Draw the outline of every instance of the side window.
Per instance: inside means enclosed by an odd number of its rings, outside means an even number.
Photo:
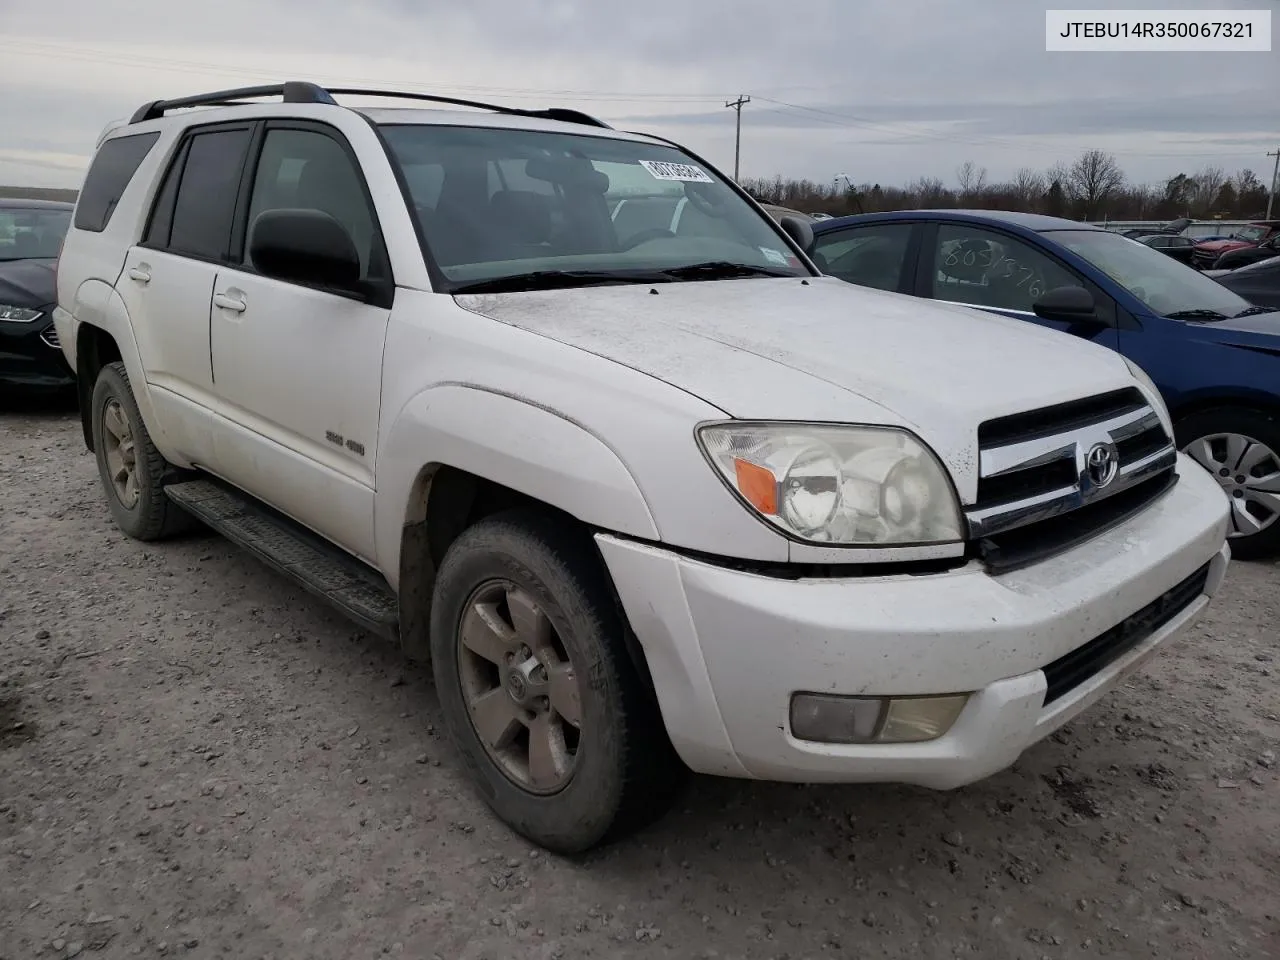
[[[894,222],[855,227],[822,235],[815,241],[813,251],[816,255],[816,262],[823,272],[855,284],[890,291],[898,290],[913,226],[909,223]]]
[[[214,260],[225,260],[228,255],[236,199],[251,131],[247,128],[232,128],[199,133],[192,137],[187,148],[173,211],[168,248],[173,253]]]
[[[112,138],[103,143],[93,159],[80,192],[74,218],[75,229],[98,232],[105,229],[118,202],[140,164],[159,138],[159,133],[146,133]]]
[[[251,237],[256,218],[265,211],[295,208],[319,210],[330,215],[347,229],[360,257],[363,278],[386,275],[377,226],[365,194],[361,174],[339,142],[332,137],[314,130],[286,129],[269,129],[265,137],[254,180],[249,210],[247,236]],[[249,256],[246,242],[246,263]]]
[[[1152,238],[1148,241],[1149,245],[1154,248],[1166,248],[1172,245],[1169,237],[1162,236],[1157,236]]]
[[[936,299],[987,307],[1032,312],[1033,305],[1042,293],[1056,287],[1082,284],[1080,280],[1051,258],[1020,239],[974,226],[944,223],[938,228],[935,267],[931,296]]]

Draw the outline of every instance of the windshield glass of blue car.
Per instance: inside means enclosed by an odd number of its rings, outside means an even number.
[[[1111,232],[1100,230],[1066,230],[1050,232],[1048,236],[1065,246],[1123,286],[1153,312],[1159,315],[1209,321],[1231,318],[1256,309],[1246,300],[1212,279],[1150,247]]]
[[[635,140],[526,130],[454,126],[388,124],[381,128],[401,171],[427,247],[450,292],[518,290],[611,283],[637,283],[810,275],[788,246],[779,228],[712,171],[675,148]]]
[[[15,208],[0,209],[0,262],[29,259],[54,259],[58,256],[62,242],[70,223],[70,212],[63,210],[50,210]]]

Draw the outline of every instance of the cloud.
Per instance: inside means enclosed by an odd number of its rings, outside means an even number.
[[[1276,133],[1263,125],[1272,116],[1280,54],[1053,54],[1044,52],[1044,6],[1021,0],[811,0],[799,6],[761,0],[693,0],[666,6],[609,0],[472,0],[467,4],[434,0],[366,0],[357,6],[336,0],[224,0],[219,7],[172,0],[5,0],[0,16],[0,127],[7,135],[0,156],[0,182],[74,186],[102,125],[152,98],[298,77],[343,85],[396,86],[530,106],[560,104],[675,138],[724,168],[733,162],[734,114],[723,103],[741,92],[754,97],[743,111],[743,174],[828,178],[843,170],[860,180],[899,183],[922,175],[949,178],[965,159],[988,167],[994,179],[1027,165],[1042,168],[1093,147],[1113,151],[1132,179],[1153,180],[1208,164],[1262,169]],[[1274,7],[1268,0],[1164,1],[1146,6],[1215,8]]]

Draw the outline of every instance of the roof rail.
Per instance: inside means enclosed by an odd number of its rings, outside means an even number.
[[[556,107],[534,110],[505,106],[484,102],[416,92],[357,88],[335,88],[327,88],[328,94],[340,96],[365,96],[417,100],[486,110],[502,114],[544,119],[588,125],[606,129],[612,129],[607,123],[580,111]]]
[[[131,124],[161,117],[169,110],[199,106],[220,106],[233,105],[244,98],[279,97],[286,103],[305,103],[336,104],[328,92],[318,85],[308,82],[290,81],[282,84],[240,88],[195,95],[171,100],[156,100],[143,105],[129,118]]]
[[[499,105],[483,102],[415,92],[358,88],[325,88],[311,82],[291,81],[281,84],[225,90],[170,100],[158,100],[143,104],[130,118],[130,124],[163,117],[168,110],[200,106],[221,106],[242,105],[245,98],[280,97],[286,103],[336,104],[333,95],[362,96],[417,100],[486,110],[502,114],[559,121],[612,129],[606,122],[579,111],[556,107],[534,110]]]

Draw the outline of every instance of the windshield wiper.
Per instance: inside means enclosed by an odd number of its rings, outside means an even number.
[[[645,283],[664,279],[661,275],[653,272],[639,273],[632,271],[573,271],[547,270],[493,278],[465,283],[453,288],[450,293],[458,294],[500,293],[607,285]]]
[[[1252,306],[1232,316],[1231,320],[1255,315],[1277,312],[1275,308],[1263,306]]]
[[[1201,308],[1176,311],[1164,315],[1171,319],[1205,320],[1212,321],[1219,321],[1228,319],[1227,315],[1215,310]]]
[[[728,261],[707,261],[688,265],[665,269],[658,272],[663,276],[679,281],[724,279],[759,276],[770,277],[795,277],[794,272]]]

